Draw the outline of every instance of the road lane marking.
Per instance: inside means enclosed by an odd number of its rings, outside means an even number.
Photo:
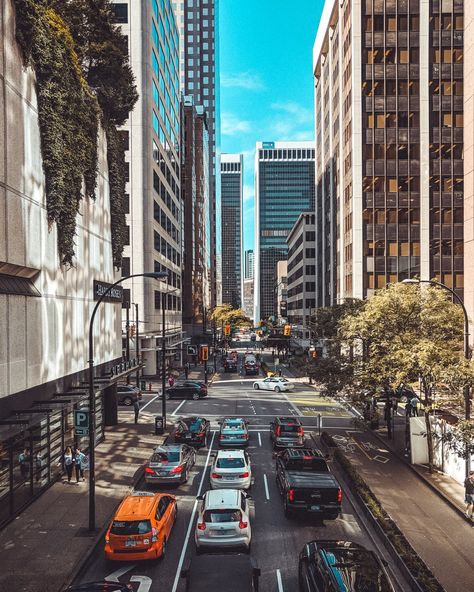
[[[280,592],[284,592],[284,590],[282,582],[281,573],[279,569],[277,569],[276,572],[277,577],[278,591]]]
[[[296,405],[292,402],[290,400],[286,394],[284,393],[282,393],[284,396],[287,402],[295,413],[299,416],[301,417],[302,415],[302,413]]]
[[[269,491],[268,486],[267,477],[265,473],[263,476],[264,480],[265,492],[267,500],[269,501],[270,499]]]
[[[184,400],[183,400],[174,411],[171,415],[171,416],[175,416],[178,411],[184,403],[186,401]]]
[[[180,574],[184,560],[195,516],[197,511],[198,501],[197,497],[201,495],[204,479],[206,475],[215,436],[216,432],[212,431],[212,437],[207,456],[206,461],[196,497],[189,522],[187,531],[180,557],[173,585],[172,592],[176,592],[180,578]]]
[[[259,446],[262,446],[261,435],[259,430],[258,435]]]
[[[119,583],[119,578],[127,572],[135,567],[135,564],[131,564],[120,568],[115,571],[107,576],[105,578],[106,581],[115,582]]]
[[[155,396],[142,407],[141,406],[140,412],[142,411],[153,402],[161,395],[157,394]]]

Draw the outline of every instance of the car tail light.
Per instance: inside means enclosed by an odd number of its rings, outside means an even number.
[[[241,474],[240,473],[239,478],[246,478],[250,475],[249,474],[248,472],[245,472]]]
[[[248,524],[248,523],[241,520],[239,523],[239,527],[240,529],[244,529],[247,528]]]
[[[203,437],[205,436],[205,432],[200,432],[196,434],[198,437]]]
[[[225,439],[225,437],[222,433],[219,437],[219,440],[221,440]]]
[[[172,474],[178,474],[182,473],[183,470],[183,466],[176,466],[169,472]]]
[[[222,475],[221,475],[217,473],[213,472],[211,475],[212,478],[217,479],[222,478]]]
[[[200,523],[199,521],[197,524],[197,528],[200,530],[205,530],[206,528],[206,524],[203,520],[203,522]]]
[[[281,426],[277,426],[276,431],[276,436],[279,437],[280,437],[281,433]]]
[[[157,542],[158,534],[158,530],[156,528],[152,528],[152,534],[151,541],[154,542],[152,543]]]
[[[110,539],[108,535],[108,533],[105,538],[105,543],[108,544],[110,543]]]
[[[152,468],[148,467],[145,468],[145,473],[148,474],[154,474],[155,472]]]
[[[304,430],[302,426],[300,426],[298,430],[298,435],[300,436],[304,436]]]
[[[337,502],[340,503],[342,502],[342,491],[340,487],[338,490],[337,498]]]
[[[244,434],[243,437],[244,439],[248,439],[249,437],[249,435],[248,434]]]
[[[288,500],[291,502],[295,501],[294,500],[294,489],[289,489],[288,494]]]

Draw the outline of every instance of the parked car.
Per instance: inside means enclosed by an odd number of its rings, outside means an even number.
[[[250,458],[247,452],[242,450],[219,450],[216,455],[211,467],[210,480],[211,489],[242,489],[246,490],[250,488],[252,475]]]
[[[173,436],[175,443],[186,443],[186,444],[198,447],[206,447],[208,444],[210,432],[210,422],[204,418],[195,416],[193,417],[183,418],[178,421],[171,435]]]
[[[336,519],[340,513],[342,501],[342,491],[337,481],[330,471],[325,459],[320,452],[314,449],[305,449],[301,450],[286,450],[276,457],[276,480],[278,488],[283,498],[285,516],[289,517],[295,513],[312,513],[327,519]]]
[[[154,485],[164,483],[184,483],[188,481],[190,471],[195,464],[196,456],[196,452],[194,448],[184,444],[162,445],[155,448],[151,457],[144,470],[145,482],[150,485]]]
[[[233,358],[227,358],[224,362],[224,372],[237,372],[237,360]]]
[[[278,393],[284,391],[286,392],[294,390],[295,385],[284,377],[270,376],[269,377],[262,379],[255,380],[252,387],[256,390],[267,390],[274,391]]]
[[[142,399],[142,394],[139,388],[135,386],[131,385],[121,384],[117,384],[117,401],[119,405],[123,405],[130,406],[136,401]]]
[[[259,586],[260,569],[258,568],[254,559],[246,554],[238,553],[228,553],[224,554],[208,554],[187,560],[179,575],[186,581],[186,592],[205,592],[216,591],[235,592],[258,592]]]
[[[242,418],[226,418],[221,422],[219,436],[219,446],[249,446],[249,432],[247,426],[247,421]]]
[[[105,536],[105,555],[107,559],[114,561],[130,561],[154,559],[165,556],[167,543],[176,519],[177,509],[176,497],[169,494],[136,491],[125,497],[112,520]]]
[[[207,385],[197,381],[186,380],[175,383],[173,386],[166,388],[166,399],[170,399],[174,398],[179,399],[185,399],[189,398],[195,400],[208,396]]]
[[[304,429],[298,417],[276,417],[270,424],[270,437],[274,448],[303,448],[305,444]]]
[[[395,592],[384,566],[376,554],[359,544],[347,541],[321,540],[316,540],[306,544],[300,554],[299,559],[299,592],[355,592],[373,590],[379,592]]]
[[[250,514],[248,504],[248,496],[245,492],[235,489],[218,489],[206,492],[203,496],[197,497],[201,502],[195,532],[195,542],[198,554],[204,550],[223,548],[243,548],[247,551],[250,551],[251,539]]]

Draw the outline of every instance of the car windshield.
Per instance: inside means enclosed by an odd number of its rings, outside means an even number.
[[[170,451],[162,452],[164,451],[156,452],[152,455],[151,462],[167,464],[165,463],[175,463],[179,461],[180,456],[179,451],[175,450]]]
[[[391,588],[385,574],[370,552],[364,550],[340,549],[322,550],[321,554],[323,559],[332,574],[333,579],[338,583],[345,582],[352,582],[352,588],[354,591],[375,592],[389,592]]]
[[[110,531],[111,534],[124,536],[129,535],[140,535],[149,533],[152,529],[150,520],[125,521],[121,521],[115,520],[112,524]]]
[[[223,431],[230,431],[241,430],[241,431],[245,429],[245,427],[244,423],[240,422],[236,422],[228,423],[227,422],[223,424]]]
[[[297,458],[293,459],[290,459],[287,464],[287,470],[303,471],[328,472],[328,467],[324,459],[318,458],[302,459],[304,458]]]
[[[296,424],[281,424],[281,431],[287,433],[298,433],[300,428],[300,426]]]
[[[244,468],[245,467],[245,463],[243,458],[234,458],[218,458],[216,463],[216,467],[223,469]]]
[[[204,522],[211,523],[240,522],[241,520],[241,514],[240,510],[236,509],[216,509],[212,510],[206,510],[204,513]]]

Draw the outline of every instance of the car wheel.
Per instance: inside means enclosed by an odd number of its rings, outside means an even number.
[[[160,559],[164,559],[166,554],[166,537],[163,541],[162,546],[162,551],[160,557]]]
[[[290,519],[292,516],[292,512],[288,507],[286,500],[285,499],[284,506],[284,512],[285,518]]]
[[[245,553],[248,554],[250,554],[251,550],[251,542],[245,549]]]
[[[200,547],[196,547],[196,553],[197,555],[201,555],[203,552],[203,551]]]
[[[123,398],[122,403],[127,406],[131,406],[133,403],[133,399],[129,396],[127,396]]]
[[[198,392],[194,392],[192,395],[192,399],[194,400],[198,400],[200,397],[199,398],[199,394]]]
[[[255,382],[253,386],[254,390],[259,390],[260,386],[259,388],[259,385],[256,383]]]
[[[276,386],[274,390],[275,390],[276,393],[280,393],[281,392],[281,388],[277,386]]]

